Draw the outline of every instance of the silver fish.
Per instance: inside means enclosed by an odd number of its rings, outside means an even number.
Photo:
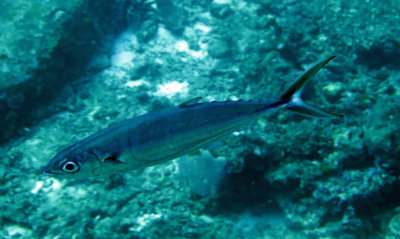
[[[174,108],[153,112],[136,117],[102,130],[63,150],[59,153],[43,168],[46,175],[69,176],[81,178],[104,175],[142,168],[166,162],[206,146],[230,134],[242,126],[258,119],[269,111],[279,109],[286,109],[307,116],[321,118],[327,118],[344,117],[341,115],[327,112],[308,105],[301,100],[301,92],[308,80],[336,56],[332,56],[317,63],[301,75],[279,98],[254,101],[218,101],[203,103],[199,102],[201,98],[195,98]]]

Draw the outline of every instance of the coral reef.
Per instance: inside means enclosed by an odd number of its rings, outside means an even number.
[[[0,143],[0,238],[285,238],[395,238],[399,237],[400,135],[400,92],[398,36],[400,31],[398,10],[400,5],[393,1],[329,1],[223,0],[204,1],[182,0],[129,0],[51,1],[33,2],[1,1],[0,26],[0,112],[2,117]],[[328,120],[308,119],[282,110],[271,113],[215,145],[171,162],[141,170],[99,178],[80,180],[64,178],[51,178],[42,174],[44,164],[62,148],[117,122],[151,111],[174,106],[201,95],[205,101],[220,100],[276,98],[303,70],[319,59],[337,53],[337,58],[318,74],[304,90],[305,101],[345,115],[345,120]]]

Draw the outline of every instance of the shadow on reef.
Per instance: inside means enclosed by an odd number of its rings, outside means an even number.
[[[267,160],[268,156],[259,156],[247,151],[243,156],[244,164],[241,172],[233,172],[225,176],[220,185],[214,201],[210,202],[207,208],[209,214],[239,214],[250,212],[256,215],[283,213],[292,216],[287,225],[295,229],[314,228],[334,225],[334,222],[340,221],[344,232],[350,235],[361,236],[382,231],[381,225],[384,223],[380,217],[371,217],[371,215],[380,215],[391,212],[399,205],[400,199],[398,192],[400,185],[399,175],[400,169],[400,163],[396,160],[378,160],[365,150],[356,155],[349,154],[337,171],[331,171],[316,177],[289,175],[280,181],[268,181],[268,172],[278,166],[278,160]],[[395,158],[396,152],[389,158]],[[313,223],[308,223],[312,217]],[[305,207],[310,211],[304,211]]]
[[[237,213],[239,214],[248,211],[258,214],[264,212],[273,210],[274,211],[279,208],[275,201],[273,195],[277,192],[277,188],[269,183],[265,178],[265,174],[267,169],[272,166],[271,161],[251,153],[244,156],[244,162],[243,169],[239,172],[230,173],[222,180],[218,188],[218,195],[210,213],[218,211],[218,213]],[[298,188],[300,181],[295,179],[285,184],[286,190],[290,190],[290,188]]]
[[[24,128],[32,126],[37,122],[58,110],[57,107],[48,108],[60,93],[64,86],[76,80],[85,73],[93,57],[100,52],[104,54],[110,54],[112,42],[114,38],[126,29],[131,20],[145,20],[146,17],[139,18],[138,14],[148,14],[144,11],[138,11],[133,19],[131,14],[129,14],[129,10],[141,3],[146,4],[144,1],[120,1],[96,0],[84,1],[84,5],[74,12],[68,13],[70,17],[63,25],[63,33],[57,45],[53,50],[48,59],[41,59],[35,72],[32,72],[30,79],[23,83],[15,86],[8,89],[7,95],[14,96],[18,95],[21,96],[17,105],[10,105],[8,101],[1,101],[0,114],[6,117],[0,122],[0,129],[2,133],[0,137],[0,145],[13,137],[17,137],[24,132]],[[90,69],[96,71],[98,71],[102,69]],[[141,23],[136,22],[136,26]]]
[[[357,58],[356,63],[365,65],[371,69],[378,69],[383,67],[387,67],[393,69],[399,69],[400,65],[400,52],[399,48],[400,44],[398,41],[385,39],[387,40],[378,41],[368,48],[361,48],[356,51],[358,57]]]

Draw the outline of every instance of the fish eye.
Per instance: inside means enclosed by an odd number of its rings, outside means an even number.
[[[62,169],[64,172],[71,173],[77,172],[79,169],[79,165],[76,163],[72,161],[68,161],[66,162],[62,165]]]

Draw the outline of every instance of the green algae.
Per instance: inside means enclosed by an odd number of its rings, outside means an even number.
[[[389,233],[388,234],[386,237],[387,238],[398,238],[400,235],[400,214],[395,214],[391,219],[388,226]]]

